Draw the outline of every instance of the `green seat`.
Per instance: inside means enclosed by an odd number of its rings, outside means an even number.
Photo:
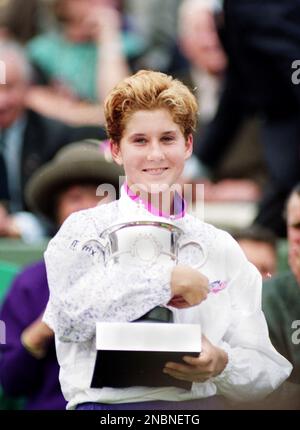
[[[12,264],[6,262],[0,261],[0,305],[5,295],[14,278],[20,270],[21,269],[19,266]]]
[[[27,244],[20,240],[6,239],[0,239],[0,261],[4,261],[20,267],[24,266],[41,259],[46,248],[49,240],[45,240],[36,244]]]

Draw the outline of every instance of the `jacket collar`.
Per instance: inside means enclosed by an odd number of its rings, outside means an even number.
[[[140,198],[131,191],[126,181],[121,189],[120,203],[122,208],[127,213],[131,213],[136,210],[138,204],[141,202],[146,211],[154,216],[172,220],[184,218],[186,214],[186,202],[179,194],[175,192],[175,201],[174,203],[175,213],[172,215],[167,214],[160,211],[156,208],[150,203],[142,201]]]

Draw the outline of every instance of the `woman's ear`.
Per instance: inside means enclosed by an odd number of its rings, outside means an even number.
[[[110,144],[112,157],[115,162],[116,163],[120,166],[124,165],[123,164],[122,153],[121,154],[120,144],[112,140],[111,139]]]
[[[185,145],[185,160],[191,157],[191,156],[193,152],[193,136],[191,133],[187,138]]]

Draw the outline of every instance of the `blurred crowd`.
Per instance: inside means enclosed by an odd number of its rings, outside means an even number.
[[[0,0],[0,155],[0,277],[10,263],[1,250],[8,239],[32,247],[50,238],[72,212],[94,206],[105,199],[96,192],[98,183],[104,182],[117,186],[121,171],[110,159],[103,114],[103,100],[118,81],[140,69],[150,69],[165,72],[184,81],[197,95],[200,107],[198,126],[194,138],[194,154],[186,165],[182,182],[204,185],[204,205],[212,208],[216,225],[230,231],[263,277],[263,305],[273,345],[295,366],[290,379],[291,384],[300,384],[300,335],[294,336],[300,325],[300,88],[292,82],[292,62],[300,58],[300,0],[251,0],[146,0]],[[51,409],[65,409],[65,402],[60,391],[53,333],[41,320],[49,295],[44,262],[40,260],[27,267],[18,267],[18,276],[5,286],[5,297],[1,304],[0,319],[6,322],[6,344],[0,346],[0,408]],[[230,212],[230,222],[224,218],[225,206]],[[189,197],[193,204],[193,192]]]

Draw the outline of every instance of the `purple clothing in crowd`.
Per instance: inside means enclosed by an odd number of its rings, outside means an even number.
[[[49,292],[44,261],[40,261],[28,267],[17,276],[13,283],[3,304],[0,314],[0,320],[4,321],[6,326],[6,345],[0,345],[0,383],[5,393],[10,396],[21,396],[26,398],[25,409],[37,410],[46,409],[65,409],[66,403],[61,392],[58,376],[59,372],[55,349],[54,340],[49,347],[47,356],[41,360],[36,359],[25,350],[20,341],[20,337],[23,330],[41,315],[45,309],[49,296]]]

